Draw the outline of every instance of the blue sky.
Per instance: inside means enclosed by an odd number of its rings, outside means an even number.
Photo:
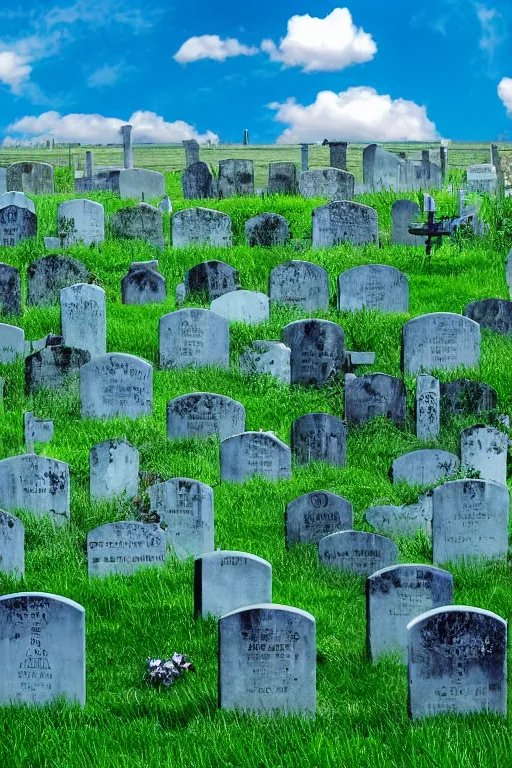
[[[434,0],[412,3],[408,0],[351,0],[347,3],[261,0],[255,3],[226,0],[192,0],[168,6],[161,0],[56,0],[26,0],[18,5],[4,0],[0,5],[0,141],[58,140],[100,143],[115,142],[120,124],[132,121],[135,141],[179,142],[183,139],[241,141],[243,129],[249,128],[251,143],[314,141],[325,138],[367,141],[409,139],[491,140],[512,137],[512,1]]]

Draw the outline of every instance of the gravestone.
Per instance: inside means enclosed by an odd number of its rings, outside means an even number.
[[[305,312],[313,312],[319,310],[327,311],[329,307],[329,278],[326,270],[319,265],[306,261],[292,260],[280,264],[271,270],[269,282],[269,294],[272,302],[296,307]]]
[[[163,198],[159,203],[158,208],[165,214],[171,214],[173,209],[172,207],[172,203],[168,194],[165,194]]]
[[[85,610],[81,605],[67,598],[40,592],[19,592],[18,593],[0,596],[0,705],[45,705],[56,699],[65,699],[69,704],[85,706],[86,674],[85,635]]]
[[[19,270],[4,263],[0,263],[0,314],[5,315],[21,315],[21,283]]]
[[[254,325],[268,321],[270,309],[268,296],[262,293],[243,290],[238,290],[229,293],[225,293],[211,302],[210,307],[211,311],[231,322],[236,322]]]
[[[17,162],[7,167],[6,178],[7,192],[13,191],[33,195],[51,195],[55,193],[54,184],[54,169],[52,165],[44,162]]]
[[[205,618],[210,615],[219,617],[245,606],[261,603],[270,603],[272,599],[272,567],[270,563],[256,555],[237,551],[218,550],[198,557],[194,563],[194,616]]]
[[[158,248],[164,249],[163,224],[163,215],[161,210],[141,201],[137,206],[118,210],[111,216],[110,225],[114,237],[125,239],[135,239],[144,240]]]
[[[421,215],[421,211],[419,206],[416,202],[409,200],[398,200],[393,203],[391,210],[392,224],[391,243],[394,245],[419,246],[425,246],[426,238],[411,234],[408,232],[411,223],[420,221]]]
[[[377,534],[351,530],[332,533],[319,540],[318,549],[319,564],[363,576],[368,576],[382,568],[396,564],[399,553],[398,547],[391,539]]]
[[[11,247],[15,247],[25,239],[32,238],[37,236],[37,217],[33,201],[28,198],[21,192],[8,192],[0,197],[0,246]]]
[[[395,154],[386,150],[375,144],[370,144],[363,151],[363,183],[368,186],[370,190],[398,190],[400,187],[401,175],[401,167],[405,162]]]
[[[346,462],[346,447],[347,427],[338,417],[325,413],[308,413],[294,420],[291,427],[291,449],[299,464],[306,464],[312,461],[322,461],[335,466],[344,467]]]
[[[247,245],[251,247],[269,247],[288,244],[289,238],[289,222],[281,215],[274,213],[261,213],[246,221],[245,226],[245,236]]]
[[[464,309],[464,315],[479,323],[481,328],[489,329],[499,334],[508,335],[512,334],[512,301],[494,298],[470,302]]]
[[[5,168],[0,168],[0,195],[4,195],[7,191],[7,187],[6,174],[7,169]]]
[[[352,268],[342,273],[338,279],[338,310],[343,311],[357,311],[364,308],[384,312],[398,312],[407,313],[409,309],[409,287],[407,275],[392,266],[376,264],[368,264]]]
[[[119,175],[119,194],[121,199],[131,199],[146,200],[157,198],[161,198],[166,192],[166,184],[165,177],[161,172],[140,168],[135,168],[131,167],[121,171]]]
[[[131,135],[132,127],[131,125],[122,125],[119,132],[122,136],[123,150],[123,163],[125,169],[133,169],[133,158],[132,139]]]
[[[23,523],[16,517],[6,512],[0,510],[0,572],[6,574],[17,577],[23,577],[25,574],[25,536]]]
[[[489,480],[464,479],[447,482],[435,488],[433,494],[433,562],[437,564],[449,562],[463,562],[472,558],[506,560],[508,549],[508,536],[507,531],[509,507],[509,492],[507,486]]]
[[[23,329],[8,324],[0,323],[0,363],[5,364],[9,364],[14,362],[19,359],[23,359],[25,351],[25,335]]]
[[[268,166],[268,194],[296,195],[298,190],[296,166],[293,162],[271,162]]]
[[[184,560],[191,556],[197,557],[214,550],[214,504],[213,489],[204,483],[186,478],[173,478],[164,482],[155,484],[148,488],[151,512],[158,514],[160,523],[164,528],[167,541],[172,547],[178,559]]]
[[[419,439],[424,440],[438,440],[440,429],[440,413],[441,409],[440,390],[440,383],[438,379],[429,375],[425,374],[417,376],[416,383],[416,434]]]
[[[80,368],[91,360],[91,354],[86,350],[60,345],[45,347],[27,356],[25,360],[25,391],[27,395],[33,394],[43,388],[55,390],[60,389],[69,389],[78,392]]]
[[[245,347],[243,353],[239,358],[240,370],[244,373],[250,375],[258,373],[269,374],[285,385],[289,385],[291,376],[290,365],[291,352],[289,348],[277,341],[262,341],[258,340],[252,342],[251,347]]]
[[[167,403],[166,414],[167,439],[178,439],[192,437],[203,437],[217,434],[221,440],[244,431],[246,418],[245,409],[242,404],[226,396],[211,393],[195,392],[190,394],[182,395]]]
[[[484,712],[492,712],[507,715],[507,622],[496,614],[479,608],[456,605],[436,608],[419,615],[407,625],[408,643],[408,664],[409,714],[414,719],[446,713],[465,714]]]
[[[78,283],[60,290],[61,326],[65,345],[87,350],[91,355],[91,359],[106,353],[106,295],[104,290],[99,286],[82,283]]]
[[[182,174],[181,179],[183,198],[197,200],[215,198],[217,195],[217,183],[212,173],[209,165],[205,162],[197,161],[187,167]]]
[[[295,321],[283,327],[281,334],[281,341],[291,349],[291,384],[313,384],[321,386],[340,369],[344,359],[344,331],[340,326],[327,320],[311,319]]]
[[[401,379],[381,373],[371,373],[356,377],[353,373],[345,376],[345,419],[350,426],[356,426],[378,416],[382,416],[391,420],[397,427],[404,426],[406,414],[406,395],[404,383]]]
[[[198,207],[177,211],[171,219],[172,247],[186,247],[190,245],[197,245],[221,247],[232,247],[232,220],[227,214],[211,209]]]
[[[458,457],[447,451],[435,449],[421,449],[404,454],[393,461],[391,472],[393,483],[405,482],[411,485],[431,485],[458,473],[460,463]]]
[[[54,421],[50,419],[35,418],[33,411],[23,413],[23,421],[24,437],[26,448],[26,453],[34,453],[34,442],[50,443],[54,434]]]
[[[303,172],[308,170],[309,166],[309,145],[306,143],[301,143],[301,171]]]
[[[506,485],[508,441],[507,433],[491,426],[485,425],[476,425],[461,431],[460,440],[461,466],[465,474],[478,470],[480,478],[495,481]]]
[[[81,243],[87,246],[98,245],[105,240],[104,223],[105,217],[103,204],[85,199],[74,199],[60,203],[58,207],[58,229],[61,247],[69,247]]]
[[[89,456],[90,480],[90,499],[97,501],[108,500],[118,496],[124,495],[126,499],[132,499],[138,495],[139,483],[139,451],[124,438],[107,440],[96,444],[90,449]]]
[[[166,557],[166,541],[165,532],[156,524],[131,521],[122,521],[102,525],[90,531],[87,535],[87,547],[88,575],[103,577],[113,574],[130,575],[143,568],[152,567],[164,567]]]
[[[219,621],[219,708],[226,710],[235,710],[246,712],[314,715],[316,706],[316,625],[313,615],[296,608],[269,603],[261,603],[244,607],[222,616]]]
[[[222,295],[240,289],[240,282],[238,270],[223,262],[213,260],[200,263],[196,265],[187,271],[184,282],[186,294],[205,294],[208,301],[212,301]]]
[[[254,195],[254,173],[252,160],[230,159],[219,160],[218,191],[218,195],[220,199],[230,198],[234,196],[249,195]]]
[[[92,177],[93,173],[93,169],[94,159],[92,151],[85,151],[85,177]]]
[[[46,306],[60,303],[60,290],[76,284],[85,284],[90,282],[91,274],[83,263],[71,257],[55,254],[36,259],[27,269],[27,303],[31,306]]]
[[[198,142],[194,138],[189,140],[183,140],[182,143],[185,149],[185,169],[196,163],[199,162],[200,152],[200,147]]]
[[[50,516],[53,524],[58,525],[65,525],[69,522],[70,510],[70,497],[69,466],[64,462],[31,453],[9,457],[0,461],[0,507],[8,511],[20,509],[30,512],[36,517]]]
[[[144,262],[133,262],[130,267],[127,274],[123,278],[121,282],[121,287],[122,303],[129,305],[136,305],[152,303],[163,303],[166,299],[166,280],[157,269],[158,265],[154,268],[150,267]]]
[[[192,308],[179,310],[162,316],[159,323],[159,356],[161,369],[179,368],[189,366],[212,366],[229,369],[229,322],[224,318],[209,310]]]
[[[304,494],[294,499],[287,505],[285,514],[286,536],[286,547],[299,543],[317,543],[325,536],[338,531],[353,529],[353,506],[348,500],[328,491],[319,490]]]
[[[151,414],[153,402],[153,370],[151,364],[140,358],[129,354],[117,353],[108,353],[94,358],[80,368],[80,384],[81,414],[83,419],[93,418],[106,419],[124,416],[133,419]]]
[[[467,167],[467,189],[468,193],[488,193],[492,195],[496,194],[498,183],[496,168],[491,164],[478,164],[476,165],[471,165]]]
[[[481,382],[465,379],[459,379],[454,381],[440,383],[441,409],[443,413],[458,414],[466,414],[488,412],[496,409],[497,405],[497,392],[490,386]]]
[[[389,505],[373,506],[366,511],[365,516],[367,522],[378,533],[386,535],[395,535],[409,537],[414,537],[418,531],[423,531],[430,539],[432,535],[432,519],[433,515],[432,492],[430,491],[418,497],[417,503],[399,506]]]
[[[329,141],[330,167],[340,169],[346,171],[347,169],[347,153],[348,143],[340,141]]]
[[[253,432],[249,431],[228,438],[222,441],[220,447],[220,469],[222,482],[242,483],[256,475],[271,481],[291,478],[291,453],[290,448],[270,432]]]
[[[429,372],[436,369],[451,370],[461,366],[478,368],[480,356],[480,326],[469,318],[453,313],[437,312],[419,316],[407,321],[402,327],[402,349],[401,364],[403,373],[413,376],[421,372]]]
[[[378,218],[376,210],[368,206],[357,203],[342,200],[328,203],[313,210],[312,215],[313,219],[312,228],[312,249],[330,248],[343,243],[350,243],[354,245],[378,244]]]
[[[330,200],[350,200],[354,197],[355,178],[351,173],[335,168],[317,168],[317,169],[302,171],[299,177],[299,193],[302,197],[307,199],[318,198],[324,198]]]
[[[451,605],[453,598],[453,576],[445,570],[422,564],[391,565],[368,576],[366,583],[366,616],[367,650],[372,662],[376,663],[383,654],[398,653],[405,665],[408,658],[408,643],[407,624],[420,614],[438,607]]]

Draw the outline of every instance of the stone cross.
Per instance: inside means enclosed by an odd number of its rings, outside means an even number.
[[[125,125],[121,127],[120,131],[123,141],[124,168],[129,169],[133,168],[133,159],[132,142],[131,135],[132,125]]]

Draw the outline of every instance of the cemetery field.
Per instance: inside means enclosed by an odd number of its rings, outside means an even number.
[[[407,668],[393,657],[372,666],[366,655],[365,578],[318,566],[315,544],[285,548],[284,511],[287,504],[301,494],[322,488],[353,502],[355,530],[371,531],[363,512],[373,505],[414,503],[420,489],[391,483],[388,473],[394,458],[419,448],[438,446],[458,455],[461,429],[479,422],[478,416],[459,416],[443,422],[439,443],[417,440],[413,421],[414,379],[407,378],[408,420],[403,431],[381,417],[348,432],[346,468],[317,463],[301,467],[293,461],[293,478],[272,483],[257,478],[240,485],[220,483],[218,439],[166,439],[166,403],[189,392],[212,392],[228,396],[246,406],[247,430],[271,431],[289,446],[291,422],[305,413],[326,412],[343,418],[343,375],[322,388],[282,385],[269,376],[244,376],[236,369],[240,353],[253,339],[279,339],[283,325],[307,315],[294,309],[272,306],[269,321],[257,326],[233,323],[230,328],[231,370],[200,369],[158,370],[158,323],[161,316],[176,309],[174,291],[192,265],[211,259],[224,260],[239,271],[242,288],[267,293],[270,269],[292,258],[318,263],[330,274],[330,311],[313,313],[343,326],[347,350],[376,352],[376,365],[358,368],[399,376],[402,323],[429,312],[462,312],[469,301],[491,297],[510,298],[505,278],[505,260],[512,244],[512,199],[483,203],[481,214],[491,226],[486,238],[447,241],[433,253],[429,268],[423,248],[389,245],[392,202],[407,195],[389,192],[355,198],[377,209],[382,247],[345,245],[314,252],[310,247],[312,210],[325,201],[275,196],[200,202],[232,216],[235,245],[231,248],[169,248],[170,216],[164,214],[165,248],[162,252],[141,241],[106,239],[99,249],[76,245],[65,252],[84,263],[107,294],[107,350],[130,353],[151,362],[154,368],[154,414],[144,418],[82,421],[78,395],[46,392],[24,396],[24,363],[0,366],[0,375],[5,379],[4,410],[0,417],[0,459],[24,453],[23,410],[55,421],[55,434],[50,444],[36,444],[36,453],[69,462],[71,477],[71,524],[53,531],[50,522],[19,512],[26,528],[26,577],[20,582],[0,573],[0,594],[37,590],[68,597],[86,608],[87,702],[84,710],[60,704],[43,708],[0,708],[0,767],[158,768],[165,766],[271,768],[275,766],[455,768],[509,766],[512,743],[511,721],[495,715],[444,716],[412,722],[407,713]],[[85,538],[92,528],[115,520],[148,520],[143,491],[135,500],[91,504],[89,496],[89,449],[98,442],[123,436],[140,451],[141,491],[154,482],[174,477],[194,478],[214,487],[216,548],[254,553],[272,563],[273,602],[303,609],[315,616],[317,637],[317,713],[314,721],[292,716],[267,718],[223,712],[217,708],[217,620],[193,618],[193,562],[168,561],[162,569],[145,569],[129,577],[88,578]],[[334,297],[340,272],[367,263],[389,264],[408,274],[410,289],[410,314],[339,313]],[[512,614],[512,577],[509,564],[448,568],[454,577],[454,603],[487,609],[509,621]],[[496,388],[499,412],[512,415],[512,338],[482,330],[481,369],[464,373]],[[81,194],[62,193],[34,199],[39,221],[38,237],[13,248],[0,248],[0,261],[19,268],[25,293],[27,266],[45,254],[43,236],[56,234],[57,205]],[[167,282],[167,300],[161,304],[130,306],[121,304],[120,284],[131,262],[156,259]],[[244,246],[244,221],[264,210],[281,214],[290,221],[293,244],[265,249]],[[168,689],[152,688],[145,680],[146,658],[168,658],[175,652],[188,654],[195,667]],[[25,309],[22,315],[1,320],[23,327],[27,340],[61,331],[59,306]],[[396,537],[402,563],[432,563],[432,549],[427,537],[419,532],[414,539]],[[179,176],[170,162],[166,181],[175,211],[195,204],[179,197]],[[129,204],[107,192],[87,193],[87,197],[104,204],[107,216]],[[454,215],[457,201],[450,193],[436,189],[437,215]],[[442,382],[462,377],[462,370],[437,374]],[[183,306],[210,306],[187,298]],[[62,191],[69,181],[63,171],[60,181]]]

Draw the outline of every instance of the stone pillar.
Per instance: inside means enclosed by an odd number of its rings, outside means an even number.
[[[504,196],[504,176],[498,146],[492,143],[490,147],[491,162],[494,166],[496,170],[497,178],[497,191],[499,196]]]
[[[92,151],[86,151],[85,156],[85,177],[91,178],[93,174],[93,155]]]
[[[199,153],[199,145],[197,141],[193,139],[189,140],[183,140],[182,142],[184,146],[186,155],[185,160],[185,168],[187,168],[191,165],[195,163],[199,162],[200,158]]]
[[[346,171],[347,169],[347,152],[348,142],[333,141],[329,141],[330,157],[330,167],[337,168]]]
[[[126,125],[121,127],[120,131],[122,136],[123,142],[124,169],[128,169],[133,168],[133,156],[131,135],[132,125]]]
[[[442,146],[440,149],[440,164],[443,183],[444,184],[446,180],[448,172],[448,147]]]
[[[309,168],[309,161],[308,157],[309,151],[309,146],[306,142],[301,145],[301,170],[306,172]]]
[[[248,129],[244,129],[243,140],[243,144],[244,146],[248,146],[249,144],[249,133]]]

